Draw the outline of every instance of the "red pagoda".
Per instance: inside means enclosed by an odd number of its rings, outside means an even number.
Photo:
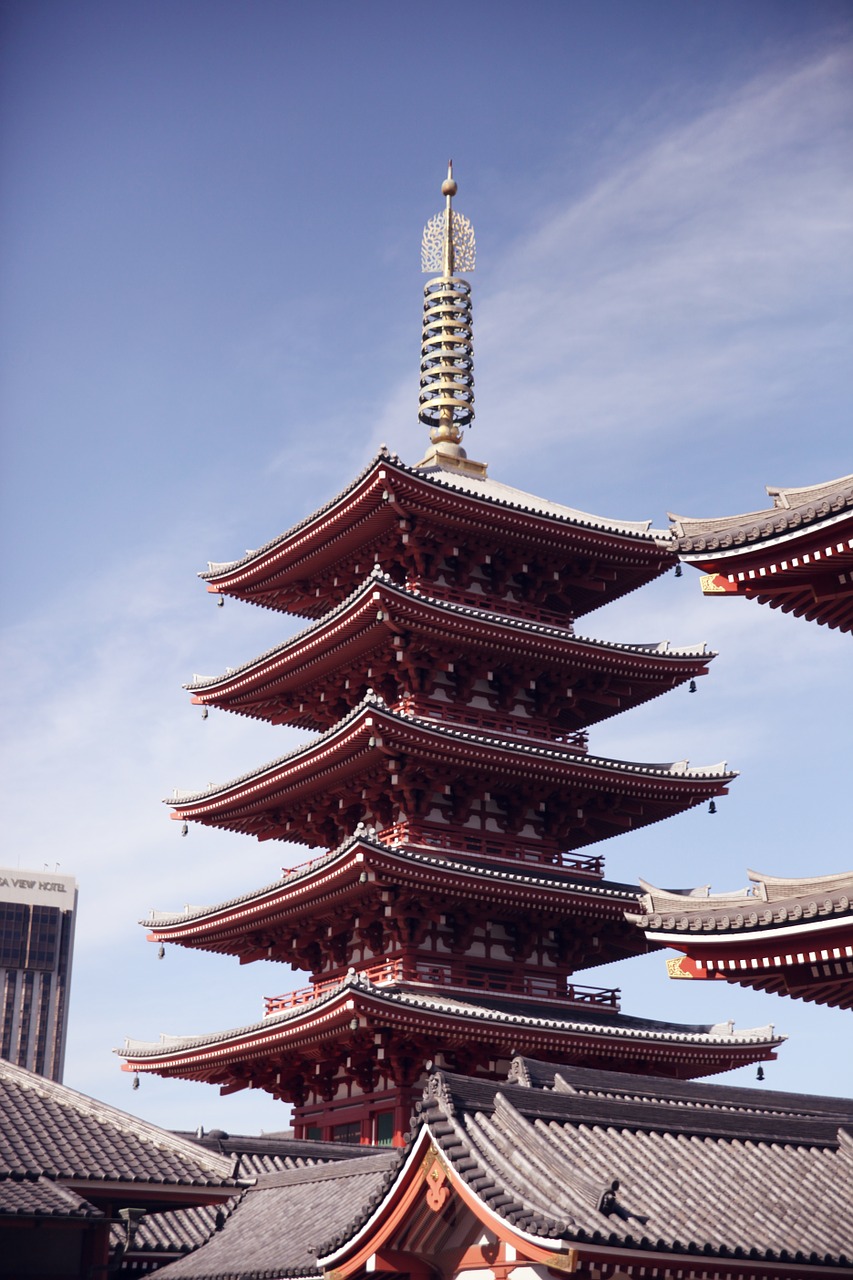
[[[640,909],[640,887],[606,880],[599,842],[720,797],[733,776],[724,765],[644,764],[602,758],[589,752],[587,732],[596,723],[705,674],[712,656],[705,649],[606,643],[575,635],[575,620],[664,574],[678,559],[649,525],[601,519],[496,482],[461,448],[462,429],[474,419],[470,284],[458,273],[474,268],[474,231],[452,205],[456,185],[450,172],[442,190],[447,206],[425,228],[422,266],[433,275],[425,287],[420,419],[430,430],[431,447],[415,467],[384,449],[336,499],[255,552],[202,573],[209,591],[313,620],[295,636],[240,668],[189,685],[195,703],[320,732],[303,746],[226,784],[173,797],[173,818],[321,850],[271,884],[227,902],[149,918],[150,940],[258,960],[281,961],[310,975],[310,986],[267,1000],[265,1016],[239,1029],[124,1046],[125,1070],[210,1081],[226,1092],[254,1086],[293,1104],[296,1136],[359,1142],[401,1142],[430,1064],[490,1079],[503,1076],[514,1052],[552,1061],[688,1079],[775,1057],[772,1027],[735,1033],[730,1025],[686,1026],[622,1015],[617,991],[586,986],[575,978],[591,967],[656,948],[624,916]]]

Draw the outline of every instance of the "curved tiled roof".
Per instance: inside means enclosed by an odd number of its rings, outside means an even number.
[[[388,1151],[320,1166],[308,1167],[259,1178],[256,1186],[244,1194],[239,1205],[219,1231],[210,1236],[205,1246],[156,1273],[171,1280],[279,1280],[283,1277],[317,1277],[320,1273],[316,1252],[317,1244],[358,1216],[378,1188],[385,1186],[388,1172],[399,1164],[399,1151]]]
[[[416,726],[450,740],[470,742],[535,759],[561,761],[582,768],[598,768],[618,773],[661,778],[689,778],[698,780],[733,779],[736,773],[727,769],[725,760],[712,765],[690,766],[687,760],[659,763],[644,763],[612,760],[587,754],[580,756],[569,748],[562,748],[557,744],[547,745],[543,742],[509,741],[500,736],[466,730],[420,717],[404,715],[391,709],[380,695],[371,690],[362,701],[333,726],[307,743],[298,746],[282,756],[224,783],[211,785],[201,791],[190,792],[177,790],[163,801],[179,808],[210,799],[270,773],[301,757],[308,757],[344,730],[367,710],[373,709],[400,725]]]
[[[784,489],[768,487],[767,492],[774,500],[774,506],[754,512],[723,517],[695,518],[670,514],[675,549],[682,554],[732,551],[799,531],[834,519],[853,508],[853,474],[809,487]]]
[[[103,1181],[232,1190],[241,1184],[231,1176],[233,1163],[150,1124],[5,1061],[0,1061],[0,1170],[11,1178],[38,1175],[81,1183]]]
[[[456,1213],[477,1213],[484,1228],[501,1219],[519,1236],[564,1255],[571,1248],[606,1260],[609,1249],[653,1254],[702,1256],[702,1265],[727,1276],[741,1261],[849,1270],[853,1205],[849,1190],[853,1164],[853,1102],[659,1079],[516,1059],[507,1084],[434,1072],[417,1107],[405,1149],[261,1179],[242,1198],[232,1215],[202,1248],[159,1272],[168,1280],[266,1280],[279,1277],[315,1279],[367,1244],[368,1223],[380,1230],[414,1160],[423,1158],[432,1145],[454,1179],[468,1189],[473,1209],[456,1202]],[[411,1241],[401,1247],[420,1261],[419,1246]],[[396,1229],[406,1239],[406,1221]]]
[[[694,935],[756,933],[802,922],[824,921],[853,915],[853,872],[798,879],[780,879],[749,871],[752,886],[735,893],[710,894],[694,890],[680,893],[672,890],[660,890],[640,880],[644,892],[641,913],[627,915],[629,920],[645,930],[685,933]]]
[[[377,466],[384,463],[401,473],[436,486],[450,489],[493,506],[530,513],[591,530],[629,537],[658,545],[667,537],[665,531],[651,529],[651,521],[623,522],[600,517],[549,501],[488,478],[465,475],[438,467],[420,468],[409,466],[383,445],[377,454],[359,474],[338,494],[309,515],[259,548],[247,551],[244,556],[229,562],[209,562],[208,570],[199,573],[200,578],[209,581],[244,568],[283,544],[340,504],[364,481]]]
[[[717,654],[704,645],[671,646],[668,642],[622,643],[568,634],[565,628],[507,614],[491,609],[481,609],[432,596],[427,592],[402,588],[376,565],[368,576],[343,600],[289,638],[249,660],[218,675],[210,676],[195,674],[183,687],[189,691],[196,692],[217,686],[249,672],[288,651],[298,649],[308,637],[321,633],[378,583],[403,599],[415,598],[448,614],[500,625],[515,634],[533,634],[562,641],[570,640],[572,644],[595,652],[604,651],[631,656],[672,659],[713,659]]]
[[[21,1173],[11,1174],[0,1171],[0,1217],[11,1216],[26,1218],[69,1218],[98,1219],[104,1216],[102,1212],[85,1199],[64,1186],[47,1177],[32,1173]]]
[[[262,1020],[244,1026],[207,1034],[186,1036],[162,1035],[158,1042],[145,1042],[127,1038],[119,1053],[142,1069],[145,1059],[162,1059],[213,1046],[233,1043],[299,1020],[339,999],[342,995],[358,989],[390,1008],[395,1006],[510,1027],[600,1035],[612,1040],[634,1039],[698,1045],[778,1045],[785,1038],[774,1034],[773,1025],[736,1031],[732,1023],[687,1025],[639,1018],[621,1014],[562,1008],[557,1004],[507,998],[502,1000],[496,993],[483,993],[479,1003],[472,992],[461,995],[417,989],[400,981],[381,985],[371,982],[364,974],[351,971],[338,984],[295,1006],[270,1014]]]
[[[389,857],[401,857],[426,867],[473,875],[486,880],[498,880],[521,886],[546,887],[597,898],[640,897],[640,886],[605,880],[575,880],[556,870],[550,873],[547,865],[539,866],[536,871],[468,859],[463,855],[429,853],[410,845],[390,846],[377,839],[373,828],[366,828],[355,833],[329,852],[284,873],[276,881],[219,903],[209,905],[187,906],[180,911],[153,911],[139,923],[149,928],[196,921],[266,897],[272,897],[283,888],[311,879],[337,861],[343,859],[355,846],[363,846]]]
[[[295,1139],[289,1136],[263,1135],[259,1137],[223,1134],[215,1130],[206,1134],[182,1133],[175,1135],[227,1157],[234,1170],[262,1181],[271,1175],[315,1168],[348,1159],[368,1158],[376,1152],[370,1147],[349,1148],[336,1143]],[[220,1206],[202,1206],[146,1215],[137,1225],[131,1254],[148,1258],[155,1255],[167,1260],[190,1252],[203,1244],[222,1228],[246,1193],[241,1192]],[[116,1226],[113,1230],[113,1242],[118,1245],[124,1238],[124,1228]]]

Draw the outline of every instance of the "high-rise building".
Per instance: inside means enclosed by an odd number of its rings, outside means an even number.
[[[73,877],[53,872],[0,868],[0,982],[2,986],[2,1035],[0,1042],[0,1057],[58,1082],[62,1081],[78,885]]]
[[[126,1070],[213,1082],[225,1093],[257,1087],[293,1104],[297,1137],[401,1143],[430,1063],[493,1081],[504,1076],[515,1051],[558,1062],[685,1078],[772,1058],[779,1041],[769,1026],[736,1033],[731,1024],[686,1026],[621,1013],[618,990],[587,986],[577,975],[649,949],[645,938],[624,919],[640,905],[641,887],[605,878],[600,842],[719,799],[734,775],[725,767],[615,760],[591,753],[587,735],[598,723],[703,676],[713,655],[701,647],[607,643],[576,633],[576,621],[658,578],[678,563],[664,533],[639,522],[596,517],[497,481],[460,444],[474,413],[470,284],[456,273],[474,268],[474,231],[451,206],[456,186],[450,173],[442,188],[447,207],[426,225],[423,269],[434,274],[425,287],[419,417],[429,431],[429,451],[413,467],[385,449],[331,502],[263,547],[202,574],[211,592],[311,620],[296,636],[235,669],[190,685],[197,704],[320,732],[305,745],[228,783],[173,797],[174,818],[273,841],[295,842],[322,852],[275,882],[226,902],[149,918],[152,941],[290,965],[310,974],[311,986],[267,999],[264,1016],[232,1030],[125,1045]]]

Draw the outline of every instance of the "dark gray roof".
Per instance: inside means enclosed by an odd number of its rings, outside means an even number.
[[[693,1086],[678,1085],[680,1100],[671,1097],[670,1082],[657,1082],[659,1097],[644,1097],[603,1090],[572,1091],[487,1083],[439,1072],[431,1078],[420,1113],[446,1157],[479,1198],[518,1229],[542,1237],[670,1252],[845,1265],[853,1249],[853,1133],[843,1127],[852,1116],[822,1113],[807,1096],[764,1110],[708,1105],[714,1086],[701,1086],[700,1105],[688,1105]]]
[[[37,1174],[13,1175],[0,1172],[0,1216],[16,1216],[34,1218],[50,1217],[57,1218],[102,1218],[102,1212],[82,1197],[65,1187]]]
[[[398,1167],[400,1151],[388,1151],[325,1165],[296,1169],[258,1179],[257,1185],[243,1195],[238,1207],[202,1248],[157,1272],[163,1278],[190,1280],[259,1280],[269,1277],[314,1277],[320,1274],[316,1250],[321,1243],[358,1220],[373,1197],[386,1186],[388,1173]]]
[[[369,1157],[376,1153],[373,1147],[354,1147],[328,1142],[301,1140],[285,1135],[272,1134],[256,1136],[232,1135],[215,1130],[203,1134],[180,1133],[176,1136],[225,1157],[236,1174],[255,1177],[314,1167],[340,1161]],[[224,1224],[240,1201],[241,1195],[236,1195],[220,1206],[201,1206],[146,1215],[138,1225],[131,1256],[176,1258],[200,1246]],[[116,1245],[125,1235],[122,1227],[114,1227],[113,1240]]]
[[[853,1099],[819,1095],[807,1095],[738,1086],[678,1080],[582,1067],[572,1064],[556,1064],[517,1055],[513,1060],[509,1075],[510,1083],[538,1089],[544,1089],[606,1099],[661,1102],[671,1106],[796,1115],[802,1117],[833,1117],[840,1124],[853,1124]]]
[[[853,1101],[655,1078],[516,1059],[507,1084],[435,1072],[413,1119],[409,1150],[426,1126],[434,1144],[476,1197],[520,1232],[557,1242],[715,1257],[719,1259],[818,1264],[848,1273],[853,1235]],[[269,1280],[273,1277],[315,1277],[353,1237],[390,1193],[407,1150],[372,1155],[314,1169],[304,1168],[260,1179],[203,1247],[158,1273],[170,1280]]]
[[[0,1174],[22,1177],[42,1175],[56,1181],[125,1183],[219,1189],[235,1188],[239,1185],[231,1176],[232,1162],[132,1116],[5,1061],[0,1061]]]

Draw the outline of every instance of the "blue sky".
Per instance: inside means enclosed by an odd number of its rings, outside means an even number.
[[[850,303],[853,254],[853,22],[847,2],[460,3],[449,13],[396,3],[42,3],[5,4],[0,75],[3,489],[4,861],[77,874],[81,889],[66,1082],[168,1126],[279,1129],[285,1113],[266,1098],[147,1078],[135,1094],[110,1050],[125,1037],[209,1031],[255,1018],[263,997],[302,983],[286,971],[171,951],[160,964],[136,922],[149,909],[215,901],[268,881],[305,852],[197,829],[182,841],[160,798],[242,772],[292,746],[298,734],[213,713],[204,723],[179,686],[195,672],[218,673],[285,637],[298,623],[231,603],[216,610],[194,573],[272,537],[344,486],[383,440],[410,462],[421,456],[425,435],[416,418],[421,287],[418,246],[450,154],[479,244],[474,284],[477,421],[466,443],[498,479],[585,509],[627,519],[735,513],[765,506],[764,484],[807,484],[851,471]],[[686,571],[585,620],[582,630],[608,639],[704,641],[721,652],[707,681],[600,727],[592,747],[625,759],[727,761],[742,773],[714,819],[699,811],[604,845],[610,876],[729,889],[745,884],[747,867],[793,876],[849,867],[850,640],[741,601],[702,600],[697,575]],[[671,984],[658,955],[589,978],[621,985],[628,1013],[778,1027],[792,1037],[767,1074],[770,1087],[848,1092],[849,1017],[718,984]]]

